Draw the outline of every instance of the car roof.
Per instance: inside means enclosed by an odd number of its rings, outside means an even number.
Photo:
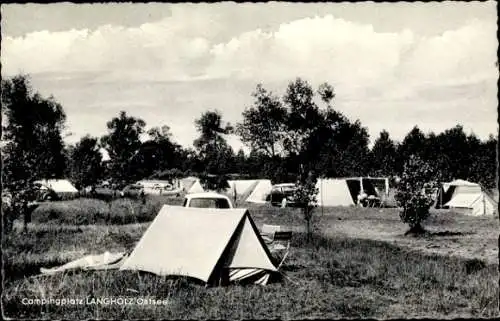
[[[229,199],[226,195],[213,192],[203,192],[201,193],[194,193],[188,194],[187,193],[186,198],[220,198]]]

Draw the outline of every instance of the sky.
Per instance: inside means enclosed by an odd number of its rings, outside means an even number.
[[[1,50],[2,78],[22,73],[30,75],[33,88],[46,96],[52,96],[63,105],[67,115],[66,141],[73,144],[86,134],[97,136],[107,133],[106,122],[123,110],[146,121],[148,127],[169,125],[175,142],[188,147],[197,136],[194,120],[207,110],[220,110],[224,120],[234,124],[242,120],[241,113],[254,102],[251,95],[258,83],[279,96],[283,95],[288,83],[299,76],[315,87],[326,81],[335,88],[334,107],[353,121],[359,119],[368,130],[372,143],[385,128],[395,140],[400,141],[416,124],[425,132],[440,132],[461,123],[467,133],[473,133],[483,140],[498,132],[497,109],[497,15],[495,2],[387,3],[244,3],[221,2],[209,4],[73,4],[69,3],[2,5],[2,33]],[[236,151],[243,146],[236,136],[227,136],[228,141]]]

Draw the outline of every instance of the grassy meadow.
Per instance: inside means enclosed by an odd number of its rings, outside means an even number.
[[[181,279],[170,279],[145,273],[126,271],[73,271],[50,275],[39,275],[40,267],[53,267],[86,255],[131,250],[163,203],[180,205],[180,200],[152,197],[145,203],[121,198],[110,202],[89,199],[80,199],[42,204],[35,212],[27,233],[22,232],[22,225],[16,223],[16,231],[3,239],[4,289],[2,300],[4,316],[11,318],[62,319],[129,319],[133,318],[190,319],[237,319],[370,318],[425,317],[434,318],[473,317],[498,317],[498,262],[487,261],[479,251],[474,255],[453,256],[412,247],[413,243],[432,241],[444,245],[462,239],[469,240],[474,233],[488,241],[498,229],[498,219],[473,218],[438,212],[432,214],[426,225],[430,232],[423,241],[402,236],[406,227],[399,222],[396,209],[331,208],[324,211],[315,226],[316,230],[313,241],[309,243],[302,231],[303,223],[298,210],[273,208],[266,206],[250,206],[250,211],[259,228],[262,224],[287,225],[294,230],[290,255],[282,267],[283,280],[266,286],[232,285],[227,287],[209,288]],[[130,304],[64,304],[29,305],[23,304],[23,299],[81,299],[104,298],[131,298]],[[162,305],[141,304],[137,298],[156,298],[164,300]],[[391,239],[375,238],[372,234],[388,236],[388,230],[394,233]]]

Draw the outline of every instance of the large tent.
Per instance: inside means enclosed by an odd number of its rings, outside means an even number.
[[[226,284],[232,282],[250,282],[264,285],[277,270],[270,253],[260,235],[247,209],[234,209],[188,208],[165,205],[143,235],[130,255],[119,270],[138,270],[166,276],[185,276],[194,278],[209,284]]]
[[[272,188],[272,184],[270,180],[266,179],[257,179],[253,180],[228,180],[229,187],[226,192],[234,199],[237,201],[251,202],[256,203],[265,203],[267,197],[270,193]]]
[[[39,180],[34,182],[34,184],[40,185],[42,189],[49,189],[53,191],[58,194],[73,194],[78,193],[78,191],[71,182],[65,179],[47,179],[43,180]]]
[[[369,196],[379,196],[369,178],[341,178],[337,179],[329,178],[318,179],[316,186],[318,193],[316,198],[318,206],[351,206],[356,205],[358,196],[362,190]]]
[[[346,180],[342,179],[318,179],[316,186],[318,190],[317,199],[317,204],[320,206],[346,206],[355,205],[356,199],[352,196],[350,191]]]
[[[452,208],[465,213],[465,214],[477,216],[484,215],[493,215],[497,209],[497,203],[480,184],[474,183],[459,179],[447,183],[443,183],[437,194],[436,204],[435,208]]]

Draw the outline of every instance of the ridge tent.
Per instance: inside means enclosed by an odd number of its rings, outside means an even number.
[[[44,180],[39,180],[34,182],[34,184],[42,185],[41,186],[42,188],[49,189],[53,190],[55,193],[60,194],[66,193],[67,194],[73,194],[78,193],[78,191],[74,186],[72,183],[65,179],[46,179]]]
[[[318,206],[352,206],[357,204],[357,197],[362,189],[367,195],[379,196],[369,179],[361,178],[346,178],[338,179],[326,178],[324,179],[318,179],[316,186],[318,193],[316,198]]]
[[[271,192],[272,186],[271,181],[266,179],[257,179],[253,180],[228,180],[229,187],[226,192],[235,200],[241,202],[265,203],[267,195]]]
[[[317,198],[317,202],[318,206],[348,206],[355,205],[355,200],[351,194],[346,180],[340,179],[318,179],[316,186],[318,190]]]
[[[248,190],[252,188],[256,185],[256,180],[228,180],[229,187],[227,191],[231,196],[239,198],[246,192],[248,193]]]
[[[199,179],[195,177],[189,177],[181,179],[180,180],[180,187],[187,193],[197,193],[204,192],[204,190],[201,184]]]
[[[264,179],[262,180],[258,180],[258,182],[251,193],[246,199],[246,202],[257,203],[266,203],[266,199],[267,197],[271,192],[272,188],[272,184],[270,180]]]
[[[199,180],[196,180],[193,184],[189,189],[187,192],[188,194],[195,193],[201,193],[205,191],[201,184]]]
[[[486,191],[481,185],[463,180],[455,180],[448,183],[443,183],[441,188],[439,189],[436,202],[436,208],[452,208],[468,215],[480,216],[481,215],[494,215],[497,209],[497,202]]]
[[[273,261],[270,253],[258,231],[247,209],[232,209],[188,208],[164,205],[157,216],[143,235],[130,255],[119,270],[139,270],[165,276],[185,276],[194,278],[211,285],[226,284],[233,282],[245,282],[265,285],[271,276],[278,271]]]

